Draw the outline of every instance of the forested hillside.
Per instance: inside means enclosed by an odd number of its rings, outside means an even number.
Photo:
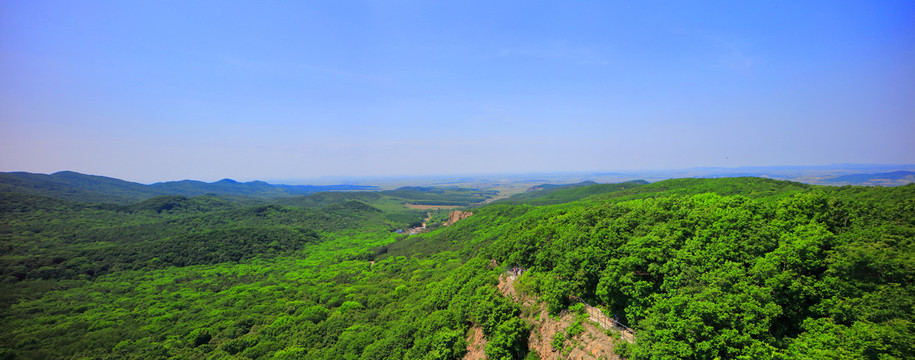
[[[0,173],[0,193],[9,192],[31,194],[72,201],[125,204],[165,195],[178,195],[190,197],[212,195],[244,200],[269,200],[277,198],[301,196],[324,191],[353,191],[378,190],[375,186],[344,185],[327,185],[323,186],[305,185],[275,185],[260,181],[242,183],[229,179],[225,179],[211,183],[188,180],[164,182],[147,185],[101,176],[82,174],[70,171],[62,171],[50,175],[21,172]]]
[[[576,184],[560,185],[545,184],[534,187],[532,191],[516,194],[507,199],[499,200],[503,204],[508,203],[519,204],[521,203],[533,205],[547,205],[564,203],[582,199],[588,197],[599,194],[610,193],[647,184],[645,180],[638,180],[611,184],[598,184],[591,182],[585,182]]]
[[[492,359],[555,358],[588,341],[576,327],[593,326],[579,321],[552,338],[553,352],[540,354],[529,347],[530,338],[542,325],[535,316],[538,306],[555,316],[578,309],[577,298],[601,308],[637,331],[634,342],[617,341],[616,354],[635,359],[815,359],[838,358],[907,359],[915,353],[915,184],[895,188],[825,187],[755,178],[669,180],[656,183],[602,184],[540,190],[472,209],[473,215],[450,226],[410,237],[394,232],[410,224],[402,199],[441,201],[445,195],[464,203],[489,195],[473,190],[408,188],[388,193],[325,193],[255,205],[213,196],[167,196],[121,205],[74,202],[15,191],[0,193],[0,330],[0,358],[52,359],[63,358],[135,359],[178,358],[299,359],[458,359],[478,345]],[[504,296],[495,286],[507,268],[524,269],[514,285],[517,292],[537,300],[535,305]],[[477,331],[486,338],[481,344],[471,340]]]
[[[403,187],[392,190],[386,190],[374,192],[361,191],[351,192],[321,192],[299,197],[286,199],[277,199],[276,204],[309,207],[319,207],[337,203],[348,200],[357,200],[387,208],[394,209],[401,208],[403,204],[426,205],[461,206],[477,205],[497,195],[497,191],[452,187]]]

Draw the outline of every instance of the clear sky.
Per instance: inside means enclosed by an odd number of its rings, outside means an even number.
[[[836,163],[915,163],[915,1],[373,1],[32,1],[0,1],[0,171],[52,172],[70,170],[143,182],[185,179],[216,180],[227,177],[239,180],[351,176],[629,170],[718,166],[814,165]]]

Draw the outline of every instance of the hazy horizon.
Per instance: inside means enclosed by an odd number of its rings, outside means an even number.
[[[875,174],[902,171],[915,172],[915,164],[826,164],[822,165],[788,165],[733,167],[703,167],[637,170],[608,170],[574,171],[464,173],[444,174],[388,175],[381,176],[333,175],[305,178],[273,178],[265,177],[235,178],[227,177],[195,178],[164,178],[151,181],[117,177],[101,173],[83,173],[67,169],[48,172],[29,172],[49,175],[60,172],[74,172],[86,175],[113,178],[148,185],[158,183],[182,181],[198,181],[210,183],[226,180],[230,180],[244,183],[258,181],[276,185],[329,185],[348,184],[389,186],[394,183],[398,186],[440,186],[452,183],[477,184],[484,182],[512,182],[575,183],[583,181],[595,181],[599,183],[610,183],[637,180],[657,181],[675,178],[692,177],[714,177],[755,176],[797,181],[804,178],[815,179],[854,174]],[[13,170],[4,172],[12,173],[29,171]]]
[[[653,4],[601,1],[544,5],[525,2],[439,2],[257,3],[202,1],[196,2],[36,1],[0,3],[0,162],[0,171],[54,172],[68,170],[146,183],[185,179],[208,181],[230,178],[238,181],[335,177],[457,176],[464,174],[516,174],[768,166],[815,166],[831,164],[915,164],[915,101],[915,27],[913,2],[705,2],[701,4]]]

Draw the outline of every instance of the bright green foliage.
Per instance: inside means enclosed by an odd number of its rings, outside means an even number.
[[[883,201],[862,204],[844,195],[855,188],[821,188],[797,193],[795,187],[778,190],[779,182],[761,181],[762,186],[777,185],[773,190],[755,189],[743,192],[755,197],[717,195],[710,193],[685,196],[662,196],[624,201],[592,201],[550,207],[514,220],[519,225],[505,232],[492,246],[495,258],[530,267],[525,284],[542,295],[552,313],[560,309],[570,294],[605,305],[624,322],[639,327],[639,338],[632,350],[632,358],[703,359],[714,358],[783,358],[799,351],[792,339],[812,343],[810,332],[839,333],[836,327],[809,327],[807,319],[830,319],[854,329],[869,329],[853,354],[901,359],[911,354],[913,279],[913,223],[912,200],[913,186],[890,189],[872,189]],[[703,184],[677,189],[671,193],[689,193],[718,181],[680,180],[664,186],[685,182]],[[714,192],[731,194],[740,183],[728,179]],[[635,188],[634,193],[661,187],[660,183]]]
[[[507,265],[526,268],[518,287],[537,293],[552,313],[581,308],[569,296],[579,297],[638,330],[635,344],[619,343],[617,351],[634,359],[772,359],[835,358],[898,359],[915,358],[915,188],[829,188],[760,179],[683,179],[607,190],[580,186],[552,191],[548,201],[535,204],[497,203],[474,209],[471,217],[427,234],[407,237],[393,233],[410,219],[367,195],[328,196],[311,202],[321,207],[251,204],[211,197],[162,197],[127,205],[97,205],[54,200],[30,194],[0,193],[0,358],[84,358],[117,359],[193,358],[334,359],[455,359],[465,355],[468,329],[479,325],[488,340],[486,354],[493,359],[519,359],[532,356],[526,344],[530,331],[517,304],[499,295],[494,284]],[[574,324],[552,339],[557,350],[582,330]],[[486,195],[455,190],[427,196],[477,198]],[[400,189],[405,194],[425,194],[423,189]]]
[[[584,328],[583,328],[581,320],[578,320],[568,327],[565,331],[565,336],[570,339],[584,332]]]
[[[516,316],[500,324],[491,337],[490,337],[486,347],[486,354],[489,359],[507,360],[523,358],[527,352],[527,348],[526,343],[530,328],[525,322]]]
[[[615,343],[614,348],[614,352],[622,357],[627,358],[631,357],[631,344],[626,341],[620,341]]]
[[[565,340],[565,334],[562,332],[557,331],[553,336],[550,342],[551,345],[554,350],[561,350],[563,347]]]

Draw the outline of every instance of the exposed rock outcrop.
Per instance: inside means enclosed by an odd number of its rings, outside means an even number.
[[[576,320],[578,316],[566,310],[561,311],[557,316],[549,316],[545,307],[532,296],[519,292],[515,287],[516,275],[504,274],[499,279],[498,290],[506,297],[520,303],[525,307],[530,307],[533,311],[528,315],[521,315],[524,320],[533,325],[528,341],[529,349],[536,351],[541,360],[576,359],[585,360],[621,360],[622,358],[613,351],[615,343],[621,341],[633,341],[624,336],[620,339],[615,339],[607,334],[601,327],[600,323],[608,319],[600,319],[604,315],[598,313],[594,315],[588,310],[589,320],[582,323],[583,332],[571,338],[564,341],[562,349],[555,349],[551,343],[555,334],[565,332]],[[597,320],[597,324],[591,322]]]
[[[454,210],[449,213],[447,221],[444,224],[444,226],[449,226],[459,221],[468,218],[474,214],[471,212],[466,212],[458,210]]]
[[[485,349],[487,342],[481,327],[478,325],[473,327],[467,336],[466,340],[467,344],[467,351],[462,359],[465,360],[486,360]]]

